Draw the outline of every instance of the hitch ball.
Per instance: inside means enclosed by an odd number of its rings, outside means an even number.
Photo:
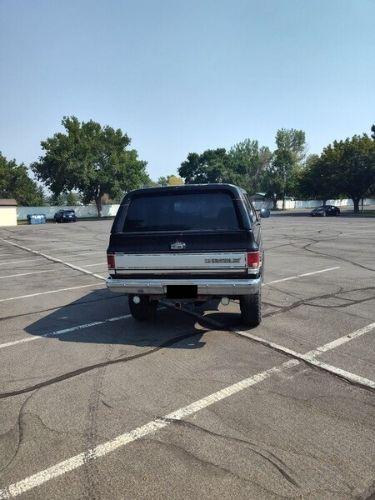
[[[227,297],[223,297],[221,300],[222,305],[229,305],[230,301],[231,300]]]
[[[139,296],[135,296],[133,298],[133,302],[136,304],[138,304],[142,301],[141,300]]]

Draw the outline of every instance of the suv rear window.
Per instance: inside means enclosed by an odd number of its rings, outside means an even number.
[[[172,231],[201,230],[234,230],[240,228],[231,194],[223,192],[204,192],[206,193],[154,194],[137,196],[132,199],[127,212],[123,231]]]

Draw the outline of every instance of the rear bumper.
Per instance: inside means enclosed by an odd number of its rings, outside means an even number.
[[[144,295],[166,295],[168,285],[180,286],[193,285],[197,285],[197,296],[210,296],[214,295],[221,296],[232,296],[256,294],[260,289],[262,278],[260,277],[252,279],[193,279],[195,278],[186,279],[114,279],[110,277],[106,280],[107,287],[113,292]]]

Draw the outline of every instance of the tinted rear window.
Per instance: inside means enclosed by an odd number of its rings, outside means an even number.
[[[201,230],[231,230],[240,228],[232,198],[227,192],[207,192],[205,193],[192,193],[149,195],[143,195],[132,199],[125,220],[124,231],[172,231]]]

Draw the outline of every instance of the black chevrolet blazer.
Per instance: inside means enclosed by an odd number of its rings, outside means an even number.
[[[225,305],[232,298],[239,299],[243,321],[248,325],[255,326],[261,322],[261,286],[263,270],[263,255],[260,220],[246,192],[239,187],[227,184],[205,184],[143,189],[132,191],[124,197],[113,224],[107,254],[109,277],[106,282],[110,291],[128,293],[130,311],[136,320],[145,320],[154,316],[159,299],[165,299],[177,303],[188,301],[204,302],[214,297],[220,297]]]

